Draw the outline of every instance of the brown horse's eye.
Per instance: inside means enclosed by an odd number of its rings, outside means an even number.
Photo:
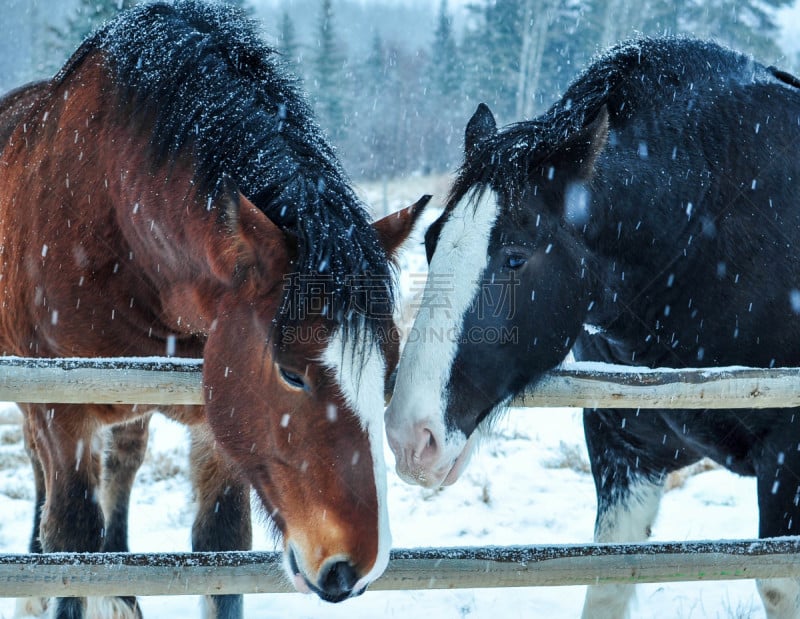
[[[281,377],[290,387],[307,391],[308,387],[302,376],[289,370],[283,368],[279,368],[279,372]]]

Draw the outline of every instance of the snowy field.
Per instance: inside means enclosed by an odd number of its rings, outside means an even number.
[[[571,543],[591,542],[595,506],[594,491],[584,445],[579,411],[572,409],[511,410],[495,427],[474,458],[465,475],[454,486],[434,492],[402,483],[393,471],[394,459],[387,447],[389,510],[395,547]],[[366,592],[362,597],[336,605],[325,604],[314,597],[299,594],[251,595],[245,597],[246,618],[364,619],[423,616],[439,619],[551,617],[555,619],[580,616],[584,587],[558,587],[448,591]],[[130,547],[135,552],[189,550],[193,509],[188,477],[188,440],[182,427],[158,415],[153,418],[148,455],[132,496]],[[755,480],[736,477],[720,469],[711,469],[682,480],[666,494],[653,532],[655,540],[690,540],[756,537]],[[631,616],[635,619],[763,618],[764,614],[753,581],[640,585]],[[0,426],[0,552],[25,552],[32,520],[33,481],[18,426]],[[140,598],[146,619],[200,618],[199,598],[190,596]],[[389,183],[386,194],[391,211],[411,203],[422,193],[435,193],[434,204],[441,204],[447,179],[413,179],[398,186]],[[404,254],[402,286],[408,298],[422,285],[424,268],[418,237]],[[254,548],[261,550],[275,550],[265,526],[255,526]],[[380,210],[384,188],[380,186],[362,188],[365,198]],[[0,599],[0,617],[13,617],[15,601]]]

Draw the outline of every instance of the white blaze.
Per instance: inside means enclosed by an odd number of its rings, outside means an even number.
[[[439,474],[441,467],[449,467],[464,450],[466,439],[461,432],[447,433],[445,423],[446,390],[461,337],[464,316],[479,290],[482,275],[488,262],[488,250],[490,235],[498,216],[499,208],[496,195],[488,189],[479,194],[471,193],[455,206],[441,230],[436,249],[429,266],[428,278],[419,310],[400,361],[394,393],[387,415],[387,428],[394,444],[405,443],[412,452],[416,445],[415,428],[425,427],[443,451],[434,469]],[[399,472],[405,466],[401,458],[409,459],[396,451]]]
[[[373,569],[356,583],[354,590],[359,591],[378,578],[385,570],[388,564],[391,541],[387,504],[387,485],[383,446],[384,383],[386,374],[386,362],[379,346],[374,342],[365,342],[360,338],[345,344],[339,330],[330,339],[322,357],[322,363],[333,371],[343,396],[360,421],[362,427],[368,435],[374,468],[378,509],[378,556]]]

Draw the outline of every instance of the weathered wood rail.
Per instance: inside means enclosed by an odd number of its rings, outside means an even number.
[[[393,550],[386,573],[370,586],[370,591],[513,587],[721,580],[782,577],[800,577],[800,538],[782,538],[771,540],[631,544],[432,548]],[[141,595],[229,594],[234,593],[281,593],[293,590],[282,570],[280,553],[271,552],[221,552],[152,554],[120,553],[92,554],[0,555],[0,597],[34,596],[57,597],[121,595],[134,593]]]
[[[689,369],[650,369],[587,363],[571,363],[550,372],[534,387],[514,401],[513,405],[523,407],[553,407],[688,408],[700,409],[731,408],[771,408],[800,406],[800,368],[752,368],[740,367]],[[51,403],[123,403],[148,405],[199,404],[203,402],[201,361],[175,358],[57,359],[33,359],[14,357],[0,357],[0,401]]]

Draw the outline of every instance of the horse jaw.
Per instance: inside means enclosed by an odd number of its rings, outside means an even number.
[[[389,444],[396,457],[398,475],[407,482],[431,487],[454,482],[466,466],[474,441],[474,432],[467,436],[448,422],[447,415],[458,416],[459,410],[448,410],[447,390],[463,329],[463,318],[479,290],[481,279],[488,260],[489,239],[499,212],[497,196],[487,189],[479,194],[471,194],[455,206],[441,230],[439,241],[429,267],[429,273],[421,305],[399,364],[394,394],[386,413],[386,427]]]

